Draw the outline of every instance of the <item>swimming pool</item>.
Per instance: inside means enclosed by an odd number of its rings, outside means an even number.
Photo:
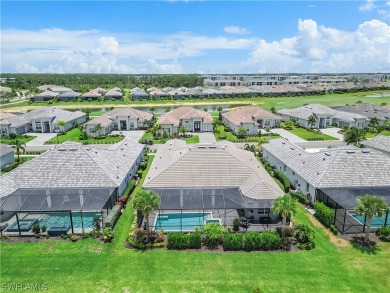
[[[385,224],[386,217],[385,215],[382,217],[374,217],[372,220],[371,224],[371,228],[378,228]],[[364,225],[364,221],[365,217],[358,214],[353,210],[347,212],[361,224]],[[390,216],[387,220],[387,225],[390,225]]]
[[[158,213],[155,220],[154,229],[157,231],[161,229],[165,231],[195,231],[195,227],[201,228],[205,223],[207,219],[211,219],[212,217],[211,213],[167,213],[161,214],[163,213]]]
[[[44,215],[39,219],[38,223],[41,227],[46,226],[47,228],[54,227],[58,227],[71,226],[70,216],[69,213],[51,213]],[[72,215],[73,228],[94,228],[93,222],[93,218],[97,217],[101,217],[101,213],[91,212],[83,212],[81,217],[81,213],[77,212],[73,212]],[[26,217],[38,216],[30,214]],[[41,216],[43,215],[38,215]]]

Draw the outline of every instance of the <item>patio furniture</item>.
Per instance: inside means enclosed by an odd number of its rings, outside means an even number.
[[[8,223],[0,223],[0,230],[1,232],[6,229],[9,225]]]
[[[63,234],[68,234],[66,233],[70,230],[70,226],[52,226],[54,227],[50,227],[47,231],[48,235],[53,236],[59,236]]]

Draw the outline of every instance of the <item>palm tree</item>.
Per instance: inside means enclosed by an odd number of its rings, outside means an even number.
[[[289,217],[291,222],[293,216],[296,211],[297,208],[296,201],[288,194],[283,195],[285,196],[279,197],[273,202],[273,213],[278,216],[282,217],[282,222],[285,226],[287,223],[287,217]],[[282,237],[284,240],[285,236],[284,229],[282,229]]]
[[[60,120],[56,123],[60,128],[60,130],[63,134],[65,131],[65,127],[66,123],[62,120]]]
[[[240,137],[245,137],[247,133],[247,129],[246,129],[242,127],[240,128],[238,128],[237,131],[237,136]]]
[[[315,125],[317,121],[315,116],[313,114],[311,115],[307,118],[307,122],[309,126],[310,124],[312,130],[313,126],[314,125]]]
[[[98,124],[94,127],[94,132],[98,133],[96,134],[99,135],[101,134],[99,132],[102,128],[100,123]]]
[[[21,143],[16,137],[15,144],[11,146],[15,148],[16,148],[18,161],[18,166],[20,163],[20,150],[22,150],[24,154],[26,146],[26,144],[22,143]]]
[[[156,123],[155,125],[154,123],[154,125],[151,130],[152,130],[153,136],[156,136],[158,132],[158,131],[163,129],[161,125]]]
[[[133,208],[137,210],[141,211],[146,220],[147,236],[147,242],[149,242],[150,235],[149,228],[149,214],[155,210],[159,205],[159,198],[157,194],[151,191],[143,190],[138,194],[135,196],[133,203]]]
[[[223,108],[222,107],[218,107],[217,110],[218,112],[222,112]]]
[[[379,125],[379,119],[376,117],[371,117],[369,121],[369,126],[374,127],[378,125]]]
[[[183,126],[180,126],[178,130],[180,134],[181,133],[182,133],[184,137],[185,133],[189,130],[188,129],[187,127],[182,125]]]
[[[296,237],[297,241],[301,243],[305,243],[313,241],[313,240],[315,236],[315,232],[313,228],[306,224],[299,224],[294,227],[294,236]]]
[[[383,217],[384,211],[388,208],[383,197],[373,195],[367,194],[363,196],[358,196],[357,200],[359,205],[354,209],[358,214],[364,216],[366,219],[365,224],[366,234],[364,240],[365,243],[368,243],[370,241],[369,236],[371,224],[372,220],[374,216],[379,217]]]
[[[276,110],[275,107],[271,107],[270,109],[273,114],[276,114]]]
[[[365,139],[365,137],[366,133],[364,129],[359,129],[355,127],[353,127],[344,131],[344,141],[348,144],[353,144],[357,146],[358,146],[361,141]]]
[[[150,107],[149,110],[150,112],[151,110],[152,114],[154,114],[155,108],[154,107]]]

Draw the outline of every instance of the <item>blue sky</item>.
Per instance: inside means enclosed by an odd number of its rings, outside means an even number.
[[[228,1],[158,1],[121,1],[115,2],[91,1],[43,2],[1,1],[1,72],[48,72],[141,73],[264,73],[287,72],[378,72],[390,71],[389,56],[390,39],[389,14],[390,2],[367,0],[363,1]]]

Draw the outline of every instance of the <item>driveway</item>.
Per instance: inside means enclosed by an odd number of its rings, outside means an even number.
[[[276,133],[283,137],[284,138],[286,138],[289,142],[294,143],[302,142],[306,142],[305,140],[297,136],[286,130],[281,128],[276,128],[278,129],[272,129],[271,132]]]
[[[216,141],[214,134],[212,132],[210,133],[204,132],[202,133],[193,133],[193,135],[198,135],[199,137],[199,143],[215,143]]]
[[[143,130],[135,130],[131,131],[112,131],[112,134],[121,134],[125,136],[128,139],[133,142],[138,142],[140,139],[145,133],[145,131]]]
[[[36,136],[36,138],[26,143],[26,145],[27,147],[32,146],[43,146],[45,141],[47,141],[55,137],[56,137],[56,133],[27,133],[27,135],[34,136]]]
[[[344,138],[342,134],[341,134],[337,132],[341,130],[340,128],[326,128],[319,130],[324,134],[334,137],[342,141],[344,141]]]

